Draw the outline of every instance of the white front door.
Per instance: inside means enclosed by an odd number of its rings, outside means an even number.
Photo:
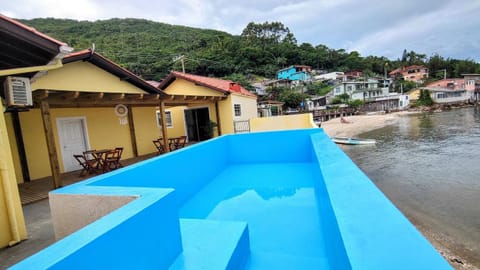
[[[63,163],[65,172],[81,169],[81,167],[72,155],[77,154],[81,154],[85,151],[88,150],[89,146],[86,128],[86,119],[83,117],[75,117],[73,118],[58,118],[57,122],[60,144],[61,151],[63,159]]]

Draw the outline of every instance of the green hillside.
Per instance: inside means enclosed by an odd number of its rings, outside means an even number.
[[[140,19],[114,19],[91,22],[49,18],[45,19],[22,20],[22,22],[50,36],[67,43],[77,51],[95,46],[95,50],[116,62],[147,79],[160,79],[174,67],[174,57],[181,55],[187,55],[197,60],[201,55],[207,54],[211,47],[225,39],[231,39],[232,35],[220,31],[199,29],[188,27],[172,25]],[[192,68],[193,64],[187,67]]]
[[[47,18],[47,19],[20,20],[24,23],[68,44],[78,50],[90,48],[95,44],[95,50],[146,79],[160,80],[171,70],[181,70],[180,61],[174,61],[175,57],[184,55],[186,72],[202,75],[220,77],[229,76],[236,79],[253,74],[273,78],[277,70],[290,65],[309,65],[316,69],[331,71],[361,70],[369,76],[384,74],[386,66],[388,72],[398,67],[415,64],[426,65],[430,70],[430,79],[442,78],[444,73],[438,74],[438,70],[447,68],[447,77],[459,77],[464,73],[480,73],[480,64],[470,60],[461,60],[446,58],[439,55],[430,56],[412,51],[398,52],[402,59],[392,60],[377,56],[361,56],[357,51],[347,52],[342,49],[333,49],[323,45],[314,45],[307,43],[297,44],[294,34],[280,22],[250,23],[246,26],[241,35],[237,36],[225,32],[160,23],[142,19],[119,19],[99,20],[94,22]]]

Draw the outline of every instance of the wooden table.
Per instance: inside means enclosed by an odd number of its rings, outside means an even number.
[[[92,155],[94,155],[97,160],[98,164],[98,169],[101,169],[103,173],[104,172],[110,171],[109,164],[108,160],[110,153],[114,153],[116,151],[113,149],[100,149],[102,150],[98,150],[92,151]]]

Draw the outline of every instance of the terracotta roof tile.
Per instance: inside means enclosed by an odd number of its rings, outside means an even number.
[[[429,83],[426,87],[430,88],[447,89],[456,90],[460,90],[465,88],[465,80],[462,78],[454,78],[450,79],[444,79],[436,81]]]
[[[26,25],[8,17],[4,15],[0,14],[0,19],[2,19],[9,22],[9,23],[17,25],[17,26],[22,28],[33,33],[38,36],[57,44],[57,45],[64,46],[68,46],[67,43],[62,42],[51,37],[45,34],[38,31],[34,28]]]
[[[174,71],[171,74],[176,77],[184,79],[215,90],[227,93],[235,93],[247,96],[256,97],[256,95],[252,93],[237,83],[230,80],[225,80],[221,79],[202,76],[185,73]]]

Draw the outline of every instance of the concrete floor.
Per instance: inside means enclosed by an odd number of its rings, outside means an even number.
[[[0,269],[5,269],[30,256],[55,242],[54,230],[52,224],[48,199],[43,199],[43,200],[23,206],[23,208],[28,235],[28,239],[21,242],[14,246],[0,249]]]
[[[14,246],[0,249],[0,270],[6,269],[11,266],[43,249],[55,242],[54,228],[52,223],[48,197],[48,193],[51,189],[53,179],[48,178],[37,180],[19,186],[19,190],[22,203],[27,203],[23,207],[24,216],[27,228],[28,239],[21,242]],[[64,185],[68,185],[94,176],[95,175],[89,175],[82,177],[78,176],[80,171],[62,174]],[[156,153],[150,154],[121,161],[124,167],[155,156]]]

